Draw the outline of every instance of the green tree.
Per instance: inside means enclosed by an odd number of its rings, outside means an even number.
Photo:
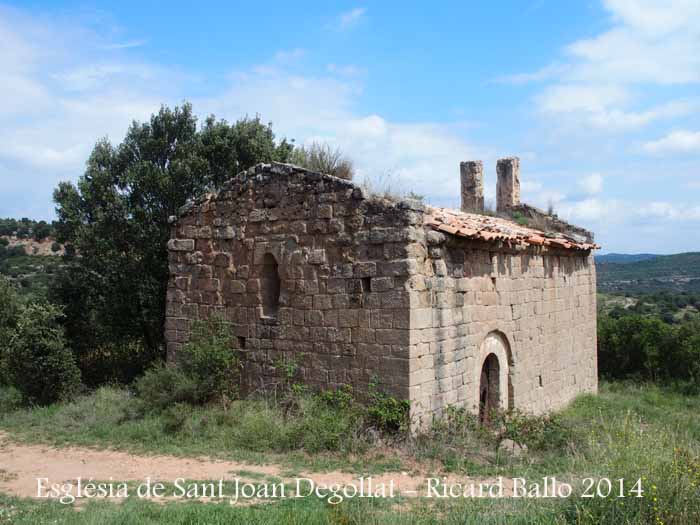
[[[45,221],[41,220],[33,226],[33,236],[37,241],[41,241],[46,238],[52,235],[53,231],[52,226]]]
[[[6,367],[11,384],[19,390],[25,402],[31,404],[49,404],[69,397],[77,391],[80,386],[80,372],[76,365],[73,353],[66,347],[62,327],[58,321],[62,314],[59,308],[51,304],[30,303],[22,308],[15,328],[12,332],[6,354]]]
[[[199,130],[191,105],[172,108],[162,107],[148,122],[132,124],[121,144],[114,146],[104,138],[98,142],[88,160],[85,173],[75,185],[64,181],[54,192],[58,217],[56,225],[58,241],[67,245],[66,266],[51,290],[51,299],[65,306],[67,336],[78,357],[79,363],[94,362],[90,353],[115,341],[136,341],[149,352],[146,362],[163,355],[163,331],[168,270],[166,245],[169,238],[168,218],[191,198],[203,192],[218,188],[226,179],[259,162],[287,161],[294,147],[284,140],[277,144],[270,124],[264,124],[259,117],[242,119],[232,125],[209,116]],[[89,371],[82,367],[87,384],[97,384],[106,378],[91,377]]]
[[[9,377],[6,364],[7,355],[9,351],[9,343],[13,332],[16,327],[21,306],[21,302],[19,296],[16,291],[8,280],[0,275],[0,385],[4,385],[9,384]]]
[[[655,380],[665,375],[668,368],[666,357],[672,353],[675,343],[675,335],[674,328],[657,318],[645,317],[638,315],[625,315],[618,318],[604,316],[599,319],[598,328],[598,357],[600,374],[604,377],[611,378],[638,377]]]

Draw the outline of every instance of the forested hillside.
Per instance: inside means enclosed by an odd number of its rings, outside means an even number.
[[[615,293],[629,293],[634,294],[664,291],[681,292],[700,292],[700,252],[690,252],[672,255],[658,256],[652,259],[627,263],[597,261],[598,287],[598,292]]]

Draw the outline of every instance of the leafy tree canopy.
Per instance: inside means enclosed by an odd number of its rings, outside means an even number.
[[[51,291],[51,298],[65,307],[66,334],[82,363],[87,354],[111,342],[140,341],[155,357],[161,355],[168,270],[166,245],[169,237],[168,218],[191,198],[206,191],[214,190],[239,171],[261,162],[288,161],[294,146],[285,140],[276,143],[271,124],[264,124],[259,117],[242,119],[232,124],[209,116],[200,127],[189,103],[178,108],[163,107],[145,123],[133,122],[121,144],[114,145],[104,138],[96,144],[87,162],[86,171],[77,184],[62,182],[54,192],[58,218],[56,225],[58,241],[67,244],[66,267]],[[83,368],[84,379],[89,383],[98,382],[103,378],[90,378]]]

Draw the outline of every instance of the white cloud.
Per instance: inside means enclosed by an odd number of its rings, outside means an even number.
[[[606,7],[614,14],[615,19],[619,20],[632,27],[639,29],[648,35],[662,36],[680,29],[684,29],[693,24],[689,17],[700,16],[700,5],[694,0],[605,0]]]
[[[659,225],[670,221],[678,223],[691,223],[700,220],[700,206],[693,204],[662,201],[643,202],[629,200],[609,199],[597,197],[592,197],[577,201],[565,201],[556,203],[555,211],[565,219],[591,228],[595,231],[600,230],[606,230],[611,224],[626,225],[631,232],[642,224],[655,224]]]
[[[677,153],[700,153],[700,132],[695,132],[684,130],[678,130],[672,132],[660,139],[646,143],[642,146],[645,151],[652,154]]]
[[[533,180],[525,180],[521,182],[521,191],[524,193],[533,193],[538,191],[542,189],[543,185],[541,182]]]
[[[475,149],[447,125],[427,122],[399,123],[390,121],[378,114],[361,114],[354,110],[355,99],[362,93],[362,85],[351,79],[339,79],[333,76],[304,76],[280,69],[264,75],[254,70],[233,74],[231,84],[225,92],[217,97],[195,101],[195,106],[207,113],[212,112],[218,116],[233,120],[247,113],[260,113],[264,118],[272,121],[278,134],[294,138],[301,142],[322,141],[338,147],[355,161],[358,181],[368,180],[378,186],[393,185],[395,189],[416,191],[444,204],[450,203],[458,193],[459,179],[459,161],[472,158],[485,158],[491,155],[489,151],[477,153]]]
[[[342,76],[353,77],[364,75],[367,71],[363,68],[355,65],[350,64],[346,65],[340,65],[331,63],[326,66],[326,70],[330,73],[337,74]]]
[[[148,42],[142,38],[137,40],[131,40],[117,43],[109,44],[102,46],[103,49],[108,50],[117,50],[134,48],[143,46]]]
[[[27,18],[8,20],[0,9],[0,64],[6,72],[0,90],[4,102],[0,111],[0,167],[16,174],[12,182],[5,176],[0,182],[0,215],[23,215],[21,194],[43,204],[43,212],[31,211],[39,217],[51,217],[51,192],[59,180],[77,179],[96,140],[104,136],[119,143],[132,119],[144,120],[162,104],[180,103],[192,78],[170,69],[136,60],[116,48],[106,56],[103,48],[111,44],[98,33],[88,33],[79,28],[80,40],[72,43],[59,35],[73,33],[77,29],[52,22],[40,22]],[[355,105],[363,91],[359,66],[335,66],[320,74],[296,73],[306,50],[297,48],[278,52],[266,63],[233,73],[228,84],[192,101],[200,116],[212,113],[229,121],[258,113],[266,120],[272,120],[276,134],[304,141],[318,139],[338,146],[355,161],[360,182],[365,178],[382,187],[390,178],[397,190],[414,190],[449,205],[458,193],[460,159],[496,157],[489,151],[477,153],[462,137],[465,129],[432,122],[394,122],[379,114],[356,111]],[[365,13],[356,10],[347,20],[356,20]],[[54,38],[64,44],[52,49]]]
[[[534,72],[499,76],[495,80],[496,82],[505,84],[520,85],[535,82],[540,82],[553,79],[560,76],[562,74],[568,69],[568,66],[561,64],[551,64]]]
[[[582,191],[588,195],[593,195],[598,194],[602,192],[603,184],[603,176],[597,173],[595,173],[581,179],[578,184]]]
[[[601,199],[593,198],[589,198],[578,202],[563,204],[560,212],[571,220],[587,222],[601,220],[607,214],[610,209],[610,205]]]
[[[554,63],[535,72],[505,77],[513,83],[548,80],[552,81],[535,99],[538,110],[546,117],[561,122],[615,131],[639,128],[659,119],[672,118],[690,114],[698,110],[698,100],[670,100],[665,103],[644,104],[644,96],[650,86],[689,84],[700,83],[700,26],[696,22],[700,15],[700,3],[695,0],[648,1],[643,0],[608,0],[603,3],[614,24],[610,29],[594,37],[574,42],[565,48],[566,61]]]
[[[366,14],[366,8],[361,7],[357,7],[345,12],[341,13],[338,18],[337,28],[341,30],[346,30],[357,25],[360,21]]]
[[[49,218],[53,210],[51,194],[58,181],[77,178],[83,171],[85,162],[95,141],[104,135],[119,141],[133,119],[145,119],[163,103],[180,102],[175,93],[186,77],[174,71],[133,60],[126,55],[101,35],[114,33],[108,29],[91,31],[60,18],[30,17],[20,10],[0,8],[0,70],[4,71],[0,89],[0,163],[3,173],[12,173],[12,180],[4,175],[0,179],[0,215],[26,215],[30,212],[38,217]],[[105,47],[111,47],[107,61]]]
[[[691,221],[700,220],[700,206],[694,205],[666,202],[660,201],[650,203],[640,208],[637,213],[641,217],[645,218],[650,217],[656,219],[676,221]]]

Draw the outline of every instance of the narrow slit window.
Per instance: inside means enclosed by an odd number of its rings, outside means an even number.
[[[279,311],[280,289],[280,280],[277,261],[271,254],[265,254],[263,261],[262,282],[262,297],[263,315],[267,317],[275,317]]]
[[[363,293],[370,293],[371,291],[371,278],[369,277],[363,277],[361,281],[361,288]]]
[[[371,291],[371,277],[362,277],[361,280],[361,291],[362,293],[361,298],[363,307],[368,304],[368,296]]]

